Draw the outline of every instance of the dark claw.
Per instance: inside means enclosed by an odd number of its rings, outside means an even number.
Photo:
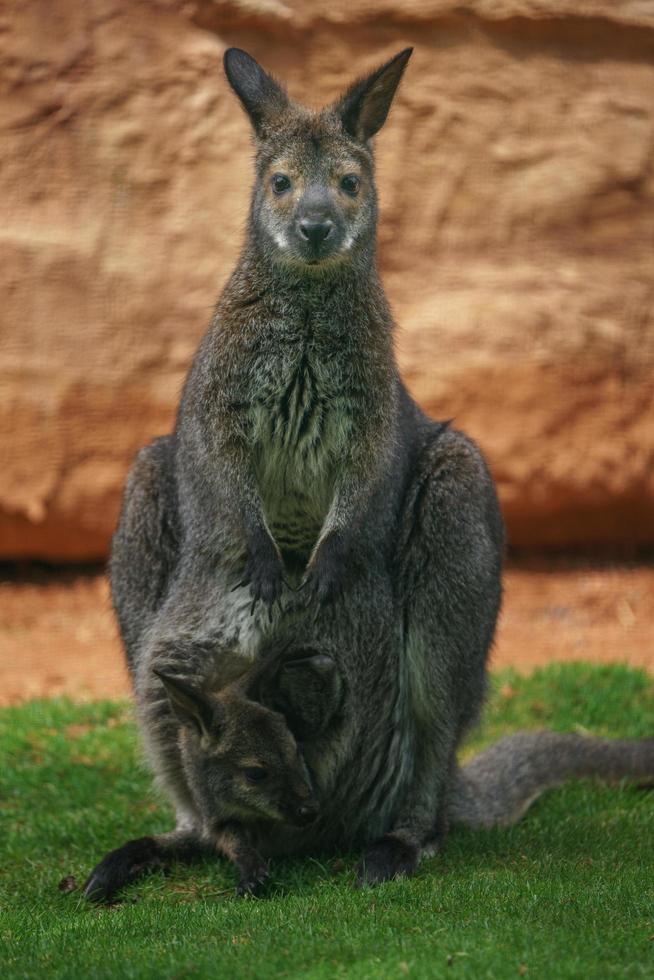
[[[237,896],[244,897],[253,897],[259,894],[268,877],[268,866],[264,865],[251,871],[240,879],[235,890]]]
[[[250,585],[250,580],[247,576],[237,583],[230,589],[230,593],[235,591],[240,588]]]
[[[239,585],[249,585],[251,598],[250,615],[253,616],[257,603],[262,602],[268,609],[269,619],[271,615],[270,608],[280,595],[283,589],[283,575],[284,567],[283,562],[275,544],[267,533],[250,552],[244,570],[244,576]]]

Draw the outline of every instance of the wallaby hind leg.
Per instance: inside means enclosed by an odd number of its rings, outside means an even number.
[[[146,626],[163,601],[178,554],[177,517],[172,460],[173,439],[168,436],[156,440],[139,451],[128,475],[119,522],[112,543],[110,565],[111,592],[129,667],[133,669],[138,658],[138,646]]]
[[[122,889],[147,873],[160,868],[166,868],[174,862],[190,863],[210,853],[210,848],[191,832],[174,831],[167,834],[145,837],[133,840],[110,852],[99,862],[90,874],[84,886],[84,896],[94,902],[105,903],[112,901]]]
[[[160,869],[167,870],[174,862],[189,864],[206,857],[221,856],[228,858],[234,865],[239,875],[235,891],[238,896],[253,896],[260,892],[268,877],[269,865],[248,841],[238,825],[226,825],[217,832],[214,841],[202,839],[191,831],[176,830],[170,833],[131,840],[106,855],[91,872],[84,886],[84,897],[100,905],[112,902],[121,890],[150,872]]]
[[[154,441],[138,453],[127,479],[119,521],[112,543],[110,566],[111,593],[129,668],[134,679],[143,656],[143,637],[163,602],[178,558],[178,525],[175,486],[172,461],[174,437],[168,436]],[[183,860],[197,851],[198,845],[192,829],[198,822],[183,773],[176,736],[177,730],[166,704],[161,706],[162,697],[152,708],[162,718],[157,733],[164,747],[165,761],[160,768],[159,777],[166,781],[176,810],[177,829],[169,834],[132,841],[109,853],[91,873],[85,889],[85,895],[101,901],[107,900],[125,885],[149,869],[160,866],[172,860]],[[145,744],[154,736],[142,731]]]
[[[480,453],[466,437],[435,424],[416,463],[403,506],[395,574],[403,631],[400,661],[414,732],[414,775],[389,833],[371,844],[360,866],[360,880],[373,883],[413,872],[425,848],[444,835],[447,793],[457,745],[465,729],[476,719],[484,697],[486,656],[492,639],[500,601],[500,579],[503,536],[501,520],[493,486]]]

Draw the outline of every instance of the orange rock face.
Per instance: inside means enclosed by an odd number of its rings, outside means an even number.
[[[415,397],[434,416],[452,417],[482,445],[497,479],[512,542],[526,547],[654,542],[654,13],[639,0],[473,0],[464,6],[443,0],[329,0],[231,0],[227,2],[25,0],[3,13],[0,198],[0,555],[73,559],[103,557],[115,521],[125,471],[138,446],[170,428],[186,368],[240,247],[248,196],[251,149],[247,123],[223,78],[219,61],[226,45],[239,44],[286,82],[292,95],[315,106],[332,99],[347,82],[409,43],[416,49],[388,125],[376,141],[381,202],[380,257],[383,274],[399,325],[398,348],[402,370]]]

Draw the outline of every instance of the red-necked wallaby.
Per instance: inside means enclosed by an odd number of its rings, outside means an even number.
[[[301,106],[244,51],[226,51],[225,72],[252,125],[256,153],[255,176],[245,244],[188,374],[173,433],[140,451],[129,476],[111,558],[112,595],[134,681],[140,731],[155,772],[177,809],[178,840],[206,839],[206,825],[164,676],[197,689],[222,690],[282,631],[327,643],[346,692],[339,724],[302,745],[321,813],[310,827],[299,829],[270,820],[256,842],[261,855],[326,847],[363,847],[360,878],[371,883],[411,872],[454,817],[478,824],[519,812],[529,797],[567,772],[652,773],[652,744],[606,746],[552,736],[505,742],[461,774],[455,764],[456,747],[479,713],[485,691],[486,665],[500,603],[503,527],[492,481],[479,450],[465,435],[426,417],[409,396],[398,371],[394,350],[394,324],[377,272],[375,253],[377,210],[372,140],[384,124],[411,51],[403,50],[319,112]]]

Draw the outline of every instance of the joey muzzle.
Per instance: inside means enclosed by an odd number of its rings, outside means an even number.
[[[299,827],[306,827],[313,823],[316,819],[319,813],[319,808],[317,803],[313,802],[307,802],[299,805],[285,808],[284,814],[287,821],[294,826]]]

